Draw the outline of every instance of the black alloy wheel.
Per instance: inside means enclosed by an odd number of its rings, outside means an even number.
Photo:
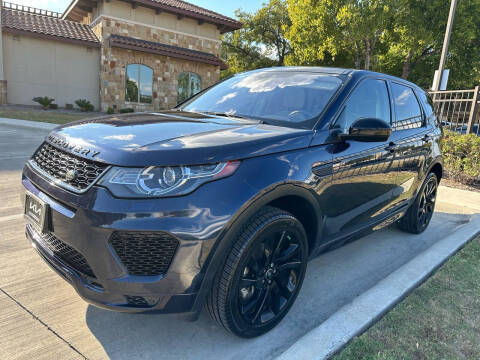
[[[438,185],[438,181],[436,175],[433,173],[429,173],[424,182],[414,202],[410,207],[403,218],[398,223],[400,229],[411,233],[418,234],[424,231],[428,226],[432,218],[434,212]]]
[[[419,228],[426,228],[430,221],[432,217],[434,211],[437,189],[437,182],[435,177],[430,177],[423,190],[421,195],[419,204],[418,209],[418,224]]]
[[[279,209],[268,207],[253,217],[238,239],[229,256],[207,303],[207,308],[214,319],[230,331],[241,337],[252,337],[260,335],[268,331],[281,321],[295,300],[301,287],[305,274],[308,254],[306,234],[301,223],[292,215]]]

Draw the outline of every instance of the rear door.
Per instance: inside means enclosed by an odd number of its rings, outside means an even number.
[[[424,112],[413,89],[407,85],[394,82],[390,82],[394,114],[392,125],[392,133],[391,140],[395,145],[395,156],[393,166],[397,175],[396,180],[396,186],[393,192],[393,205],[398,208],[408,204],[410,199],[415,195],[417,189],[421,184],[421,170],[424,165],[431,141],[427,124]]]
[[[392,198],[392,191],[395,186],[396,176],[392,169],[393,154],[389,148],[389,141],[381,142],[363,142],[352,140],[330,145],[329,149],[333,157],[333,173],[331,186],[325,191],[328,206],[325,210],[326,216],[326,235],[332,240],[348,235],[383,217],[391,206]],[[332,130],[347,133],[353,122],[361,118],[378,118],[390,124],[391,120],[391,106],[386,82],[380,79],[368,78],[361,81],[352,92],[340,110],[340,114],[333,123]]]

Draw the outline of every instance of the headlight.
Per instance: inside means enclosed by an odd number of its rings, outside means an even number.
[[[142,168],[134,168],[112,167],[100,181],[99,185],[108,188],[115,196],[122,197],[156,197],[184,195],[194,190],[204,183],[226,177],[234,173],[240,164],[239,160],[230,162],[207,165],[191,166],[172,166],[158,167],[154,166]]]

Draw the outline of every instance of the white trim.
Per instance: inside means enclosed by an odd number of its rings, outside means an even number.
[[[101,19],[108,19],[112,20],[119,21],[135,25],[139,25],[151,28],[170,32],[182,35],[189,36],[218,43],[221,43],[221,40],[210,38],[203,36],[191,34],[171,29],[147,24],[115,17],[108,15],[102,15],[104,14],[100,15],[96,18],[90,23],[90,27],[92,27],[96,26]]]
[[[73,9],[77,4],[79,0],[75,0],[74,2],[71,2],[67,9],[66,8],[60,18],[64,20],[66,19],[66,17]]]

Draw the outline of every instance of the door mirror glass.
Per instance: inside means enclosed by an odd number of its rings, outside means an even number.
[[[362,118],[355,121],[348,130],[348,134],[341,134],[339,135],[342,140],[352,140],[366,142],[383,142],[387,141],[390,137],[392,131],[390,125],[384,121],[376,118]]]

